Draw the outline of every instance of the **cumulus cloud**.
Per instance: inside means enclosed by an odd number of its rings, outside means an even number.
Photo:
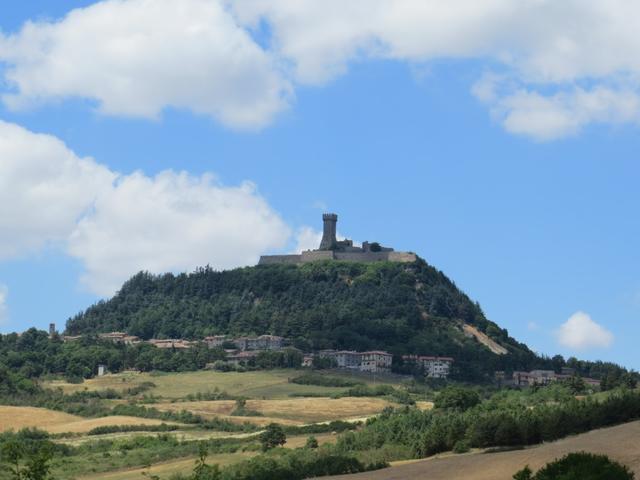
[[[90,209],[96,196],[107,192],[116,175],[90,158],[79,158],[58,139],[50,135],[36,134],[14,124],[0,121],[0,230],[0,259],[18,256],[39,249],[48,244],[58,244],[65,241],[80,217]]]
[[[273,248],[283,247],[290,235],[290,229],[258,194],[253,184],[245,183],[237,187],[226,187],[219,185],[212,176],[193,177],[185,173],[166,171],[150,178],[139,172],[119,178],[109,192],[96,200],[94,211],[82,219],[70,236],[68,252],[82,261],[86,269],[83,281],[95,292],[104,295],[114,292],[131,273],[140,270],[155,272],[182,271],[206,264],[222,269],[256,263],[260,253]]]
[[[320,244],[322,237],[322,231],[315,230],[314,228],[305,226],[298,229],[296,233],[296,245],[293,253],[299,253],[304,251],[317,249]]]
[[[193,176],[183,172],[165,171],[153,177],[137,172],[127,175],[116,173],[90,159],[80,159],[60,141],[52,136],[36,134],[16,125],[0,122],[0,229],[4,232],[0,239],[0,251],[5,259],[40,247],[50,242],[81,261],[85,268],[83,281],[91,291],[104,296],[110,295],[132,274],[142,269],[155,273],[190,270],[197,266],[208,264],[215,268],[227,268],[255,263],[261,253],[285,246],[290,237],[290,229],[250,182],[235,186],[224,186],[211,175]]]
[[[7,82],[15,90],[3,96],[4,103],[13,108],[23,108],[42,101],[78,97],[95,100],[101,113],[156,118],[165,107],[181,108],[214,117],[225,124],[236,127],[259,127],[269,122],[273,116],[286,107],[290,88],[288,82],[280,73],[275,59],[252,39],[236,22],[220,0],[107,0],[87,7],[74,10],[58,22],[27,22],[18,33],[0,39],[0,60],[8,65],[5,75]]]
[[[611,346],[614,340],[614,335],[602,326],[597,323],[586,313],[579,311],[572,315],[566,322],[562,324],[557,332],[557,338],[560,345],[575,350],[584,350],[592,348],[607,348]]]
[[[6,322],[8,318],[8,309],[7,305],[8,289],[6,285],[0,284],[0,325]]]
[[[295,85],[322,85],[347,72],[351,63],[382,59],[419,65],[438,59],[479,60],[498,77],[511,79],[491,96],[479,95],[507,131],[545,141],[574,134],[590,123],[639,122],[640,46],[636,36],[640,28],[640,3],[623,0],[525,0],[517,3],[510,0],[323,0],[105,0],[91,6],[74,10],[58,22],[28,22],[19,32],[0,38],[0,58],[7,66],[5,78],[14,91],[4,94],[4,102],[16,108],[45,100],[75,97],[94,99],[103,113],[155,117],[166,107],[182,108],[214,117],[227,125],[255,127],[269,123],[288,103]]]

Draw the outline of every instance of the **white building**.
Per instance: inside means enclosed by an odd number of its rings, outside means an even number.
[[[359,367],[361,371],[376,372],[388,372],[391,370],[392,360],[393,356],[389,353],[384,351],[369,351],[360,353],[361,358],[360,367]]]
[[[428,356],[410,355],[405,355],[402,359],[406,362],[414,362],[423,369],[425,376],[432,378],[446,378],[450,375],[451,366],[454,361],[454,359],[450,357]]]

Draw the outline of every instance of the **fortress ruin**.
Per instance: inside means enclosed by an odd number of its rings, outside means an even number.
[[[318,249],[305,251],[300,254],[284,255],[275,255],[261,256],[259,265],[278,264],[300,264],[322,260],[336,260],[362,262],[390,261],[395,262],[412,262],[416,260],[416,254],[408,252],[396,252],[393,248],[383,247],[376,242],[363,242],[361,247],[354,246],[352,240],[347,239],[338,241],[336,236],[338,215],[326,212],[323,216],[323,235]]]

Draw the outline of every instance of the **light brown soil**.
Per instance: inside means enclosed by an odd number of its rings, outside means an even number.
[[[437,457],[404,464],[373,472],[324,478],[347,480],[497,480],[511,480],[514,473],[528,465],[535,471],[547,463],[568,453],[582,451],[608,455],[611,458],[626,465],[633,470],[636,476],[640,475],[640,421],[594,431],[523,450],[489,454],[477,453]]]

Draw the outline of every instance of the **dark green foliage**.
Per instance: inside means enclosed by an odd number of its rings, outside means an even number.
[[[271,422],[259,436],[263,451],[267,451],[273,448],[284,445],[286,442],[286,435],[283,429],[280,425]]]
[[[484,332],[490,327],[497,340],[506,345],[513,354],[514,368],[526,368],[535,364],[536,356],[524,346],[509,338],[507,333],[486,319],[481,310],[444,275],[420,259],[412,264],[385,262],[374,263],[320,262],[298,266],[278,265],[251,267],[220,272],[205,267],[190,274],[155,276],[141,272],[127,282],[113,299],[97,304],[67,322],[67,333],[72,334],[123,331],[145,338],[201,338],[206,335],[221,333],[233,335],[271,333],[291,338],[294,344],[308,349],[345,348],[360,350],[386,349],[395,353],[446,354],[455,356],[460,375],[487,376],[493,369],[504,369],[509,365],[473,340],[465,337],[459,329],[459,321],[471,323]]]
[[[49,479],[50,463],[55,453],[59,449],[55,444],[48,440],[48,433],[37,430],[24,429],[16,434],[9,432],[0,435],[0,478],[20,480],[44,480]]]
[[[627,467],[609,459],[607,456],[582,452],[580,453],[571,453],[560,459],[549,463],[534,475],[532,475],[532,471],[527,467],[514,475],[514,480],[632,480],[636,477]]]
[[[302,375],[291,379],[290,380],[291,383],[306,385],[314,385],[330,387],[352,387],[363,383],[342,377],[325,375],[317,373],[306,373]]]
[[[480,403],[480,397],[476,391],[472,389],[458,386],[449,386],[442,390],[437,396],[433,405],[437,408],[448,409],[454,409],[462,411],[469,409]]]
[[[163,424],[159,425],[108,425],[96,427],[90,430],[86,435],[99,435],[126,432],[165,432],[178,430],[180,426]]]
[[[384,464],[365,466],[355,458],[347,455],[338,454],[328,449],[308,449],[286,450],[277,456],[267,455],[261,455],[244,462],[227,467],[222,471],[221,480],[298,480],[323,476],[332,475],[356,473],[375,468],[383,468]]]
[[[313,436],[309,436],[305,444],[305,447],[311,449],[315,449],[319,447],[318,440]]]
[[[640,393],[628,391],[613,395],[600,401],[589,399],[581,400],[571,399],[558,404],[543,404],[528,406],[516,403],[487,401],[463,412],[455,409],[437,409],[425,412],[412,408],[384,411],[379,417],[370,419],[363,430],[356,432],[349,432],[340,437],[337,444],[341,452],[363,451],[382,447],[387,444],[403,445],[410,448],[416,458],[451,450],[460,441],[467,441],[470,447],[485,447],[529,445],[562,438],[568,435],[579,433],[640,418]]]

